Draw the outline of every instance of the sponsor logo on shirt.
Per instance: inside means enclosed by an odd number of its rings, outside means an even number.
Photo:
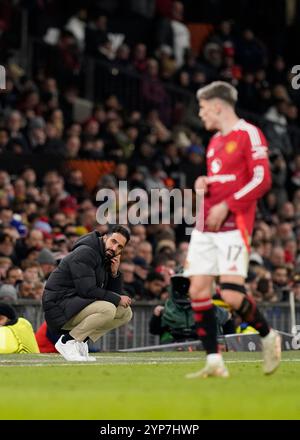
[[[214,174],[218,174],[222,167],[222,161],[219,159],[218,158],[214,159],[211,163],[211,172]]]
[[[209,176],[208,179],[209,184],[218,182],[219,183],[225,183],[229,182],[236,181],[236,176],[234,175],[229,175],[231,174],[226,175],[224,174],[220,174],[222,175]]]

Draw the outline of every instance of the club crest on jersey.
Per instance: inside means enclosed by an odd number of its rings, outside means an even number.
[[[237,143],[235,141],[231,141],[227,143],[225,147],[225,150],[228,154],[232,154],[237,148]]]
[[[214,174],[218,174],[222,167],[222,161],[219,159],[218,158],[214,159],[211,163],[211,172]]]

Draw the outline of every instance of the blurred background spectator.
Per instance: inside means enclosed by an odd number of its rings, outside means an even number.
[[[247,280],[248,291],[260,302],[287,302],[291,290],[298,302],[300,297],[296,274],[300,271],[300,134],[299,121],[300,91],[291,85],[294,77],[290,70],[300,59],[299,48],[291,43],[300,37],[300,10],[298,1],[286,8],[287,1],[272,1],[272,15],[268,3],[256,0],[239,2],[186,0],[182,1],[73,1],[63,6],[59,1],[18,1],[1,3],[0,62],[6,69],[6,89],[0,92],[0,297],[8,301],[34,299],[40,301],[44,283],[59,262],[71,249],[78,237],[96,228],[104,234],[109,226],[100,225],[95,216],[102,202],[95,197],[100,189],[109,189],[115,196],[115,208],[120,203],[125,211],[135,208],[132,203],[119,196],[119,182],[126,181],[128,190],[142,189],[146,203],[141,210],[139,224],[129,224],[133,238],[124,251],[121,266],[124,278],[124,290],[137,301],[167,301],[171,277],[184,264],[188,243],[186,214],[192,212],[196,200],[191,197],[191,208],[171,206],[171,215],[167,225],[151,222],[150,196],[153,189],[178,190],[192,189],[196,177],[205,174],[205,150],[209,137],[197,115],[196,89],[218,78],[232,83],[239,91],[238,114],[261,127],[269,142],[269,155],[273,181],[272,189],[259,203],[250,256],[250,269]],[[161,216],[166,212],[166,204],[160,201],[155,212]],[[28,23],[29,35],[21,36]],[[175,223],[175,214],[180,216],[180,224]]]

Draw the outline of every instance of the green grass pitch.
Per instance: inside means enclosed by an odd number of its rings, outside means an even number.
[[[300,411],[300,352],[285,352],[279,369],[274,375],[264,376],[262,372],[261,353],[226,353],[225,356],[231,376],[229,379],[214,378],[187,380],[185,374],[200,369],[204,363],[204,354],[200,352],[156,352],[154,353],[98,353],[96,363],[67,363],[60,355],[0,355],[0,419],[71,419],[124,420],[128,419],[139,420],[189,420],[215,419],[219,420],[256,419],[299,419]]]

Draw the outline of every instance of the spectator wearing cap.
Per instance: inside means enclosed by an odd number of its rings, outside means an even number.
[[[54,236],[53,243],[53,248],[52,248],[54,253],[61,258],[69,253],[68,242],[67,237],[63,234],[58,234]]]
[[[36,220],[33,224],[33,230],[35,229],[41,231],[42,233],[46,233],[51,234],[52,230],[52,228],[50,224],[49,223],[48,218],[44,217],[40,217],[40,218]]]
[[[32,327],[29,321],[21,317],[18,317],[16,312],[13,307],[3,302],[0,302],[0,338],[1,342],[0,347],[0,354],[25,353],[39,353],[39,350]]]
[[[133,259],[133,262],[135,266],[134,273],[135,277],[135,281],[139,291],[142,291],[144,287],[144,283],[146,279],[150,269],[150,266],[149,266],[144,258],[137,256]]]
[[[44,279],[47,280],[52,271],[56,268],[57,263],[52,252],[46,248],[45,248],[40,251],[40,252],[37,258],[37,260],[42,270]]]
[[[47,141],[46,133],[46,129],[45,131],[46,125],[44,119],[41,117],[36,117],[31,119],[28,125],[28,141],[31,148],[33,152],[37,153],[42,152],[46,145],[46,139]]]
[[[169,286],[171,283],[171,277],[175,274],[175,270],[165,265],[160,265],[155,268],[155,272],[162,274],[164,278],[165,287]]]
[[[17,300],[18,298],[17,291],[15,287],[13,285],[9,284],[2,284],[2,285],[0,288],[0,301],[4,301],[13,302]]]
[[[23,222],[20,215],[18,214],[14,214],[10,224],[17,232],[17,234],[21,237],[25,237],[27,234],[28,229],[27,228]]]

